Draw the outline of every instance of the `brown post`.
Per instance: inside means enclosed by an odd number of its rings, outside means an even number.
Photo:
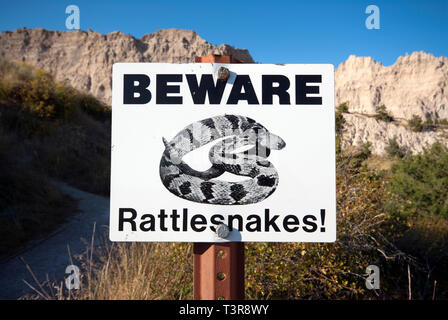
[[[244,244],[240,242],[229,242],[227,243],[194,243],[193,253],[194,255],[194,299],[199,300],[214,300],[218,299],[233,300],[240,300],[244,299]]]
[[[194,259],[194,300],[214,300],[218,299],[233,300],[241,300],[245,298],[244,291],[244,243],[240,242],[227,242],[223,243],[194,243],[193,251]],[[243,61],[234,58],[230,55],[207,55],[209,56],[196,57],[194,62],[223,63],[243,63]]]

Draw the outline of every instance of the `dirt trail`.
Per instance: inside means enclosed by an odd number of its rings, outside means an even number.
[[[32,291],[24,282],[24,280],[36,287],[36,284],[20,257],[30,266],[38,280],[42,282],[46,279],[47,273],[49,278],[62,280],[66,277],[65,270],[67,266],[71,264],[67,247],[69,246],[72,257],[82,253],[86,250],[87,244],[91,242],[94,223],[96,226],[95,238],[96,240],[94,246],[98,244],[98,236],[104,234],[108,227],[109,223],[109,199],[79,190],[71,187],[63,183],[60,183],[61,190],[74,198],[79,200],[78,207],[81,212],[71,218],[52,236],[40,242],[23,253],[0,265],[0,299],[17,299],[21,296]]]

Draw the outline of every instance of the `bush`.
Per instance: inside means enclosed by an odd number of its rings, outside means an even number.
[[[342,149],[342,135],[346,121],[343,115],[343,113],[348,113],[348,106],[347,102],[344,102],[339,105],[336,109],[335,119],[336,141],[336,153],[340,153]]]
[[[376,114],[374,115],[375,119],[380,120],[387,122],[391,122],[394,121],[393,117],[387,112],[386,107],[385,105],[380,105],[382,106],[376,107]]]
[[[425,122],[424,123],[421,117],[417,115],[413,115],[411,119],[409,121],[408,119],[408,124],[412,131],[417,132],[419,132],[433,130],[436,128],[437,121],[433,121],[430,117],[426,118]]]
[[[448,119],[444,118],[440,119],[436,119],[434,122],[435,125],[441,125],[445,126],[448,125]]]
[[[338,114],[345,113],[349,113],[348,102],[346,102],[339,104],[339,105],[336,110],[336,113],[340,113]]]
[[[78,91],[66,84],[55,82],[52,76],[42,71],[22,63],[12,63],[0,58],[0,92],[2,96],[0,103],[0,126],[4,129],[5,133],[16,137],[20,142],[17,147],[27,145],[26,156],[30,158],[33,166],[52,177],[60,179],[86,191],[108,195],[109,191],[110,159],[110,108],[90,95]]]
[[[347,113],[348,111],[348,107],[347,103],[341,103],[336,109],[335,119],[336,121],[336,133],[337,135],[341,135],[345,125],[346,121],[344,118],[343,113]]]
[[[70,121],[77,111],[81,110],[99,120],[105,120],[110,118],[110,108],[89,94],[81,93],[72,87],[64,83],[56,82],[50,74],[22,63],[7,62],[3,57],[0,61],[0,100],[8,104],[13,104],[22,111],[27,111],[37,116],[42,119],[61,121]]]
[[[391,239],[399,249],[412,257],[411,266],[413,299],[433,299],[433,293],[436,299],[446,299],[448,295],[448,245],[446,241],[448,233],[448,149],[438,142],[417,155],[409,155],[400,160],[392,167],[388,182],[386,186],[387,196],[384,207],[390,217],[395,217],[399,222],[396,235]],[[407,270],[402,268],[391,272],[397,274],[397,282],[404,286],[408,281],[406,276]]]
[[[395,240],[396,246],[413,258],[411,264],[412,280],[412,295],[413,299],[433,299],[433,294],[435,299],[439,300],[448,298],[448,245],[445,238],[448,234],[448,220],[439,216],[427,216],[409,217],[404,221],[406,226],[402,232],[402,235]],[[403,286],[408,282],[406,269],[402,268],[401,274],[399,277]]]
[[[402,146],[400,146],[398,142],[396,137],[393,138],[388,140],[388,144],[385,149],[385,150],[389,156],[394,157],[403,158],[408,154],[408,150],[406,147]]]
[[[408,124],[412,131],[416,132],[420,132],[423,131],[423,121],[421,117],[417,115],[414,114],[410,120],[408,120]]]
[[[371,150],[372,144],[371,142],[367,142],[360,144],[358,148],[358,152],[356,155],[356,157],[362,160],[366,160],[367,159],[371,156],[372,152]]]
[[[36,69],[29,65],[25,63],[12,62],[8,60],[1,56],[0,59],[0,77],[2,82],[10,84],[12,86],[29,81],[35,77],[35,73]]]
[[[376,294],[370,290],[366,290],[364,274],[366,267],[370,264],[380,265],[386,261],[379,252],[392,253],[394,249],[385,243],[383,233],[388,222],[381,208],[385,193],[384,182],[380,176],[368,173],[359,168],[352,168],[350,157],[339,157],[337,175],[337,241],[333,243],[262,243],[246,244],[246,293],[248,299],[368,299],[375,298]],[[388,296],[389,287],[385,280],[379,293],[381,297]]]
[[[336,113],[335,117],[336,123],[336,133],[337,135],[341,135],[343,131],[346,121],[343,116],[342,113]]]
[[[395,195],[394,199],[389,202],[389,211],[400,216],[416,216],[433,215],[448,218],[448,148],[439,143],[436,143],[429,148],[427,148],[420,154],[406,157],[398,161],[392,168],[390,181],[388,185],[391,193]]]
[[[426,117],[425,123],[422,125],[424,126],[423,130],[435,130],[436,128],[436,121],[433,121],[433,119],[429,117],[427,119]]]

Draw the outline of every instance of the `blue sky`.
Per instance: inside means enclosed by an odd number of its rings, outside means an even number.
[[[54,0],[26,1],[21,0],[9,1],[0,0],[0,30],[12,30],[23,27],[33,28],[40,27],[52,30],[65,30],[65,7],[73,3],[80,8],[81,30],[91,29],[103,33],[119,30],[137,37],[165,28],[177,28],[194,30],[203,38],[213,44],[227,43],[240,48],[248,48],[256,62],[265,63],[332,63],[336,66],[347,59],[350,54],[361,56],[370,56],[386,65],[393,64],[399,56],[421,50],[440,56],[448,56],[448,0],[429,0],[425,1],[403,0],[366,1],[360,0],[330,1],[325,0],[311,1],[248,1],[162,1],[125,1],[103,0],[99,1],[75,0],[70,1]],[[380,8],[380,30],[368,30],[365,26],[365,20],[370,15],[365,13],[366,7],[372,4]]]

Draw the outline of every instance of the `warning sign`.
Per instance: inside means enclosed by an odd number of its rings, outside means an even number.
[[[335,126],[334,109],[334,70],[332,65],[206,64],[118,63],[113,66],[112,139],[110,237],[112,241],[172,241],[205,242],[236,241],[333,242],[336,238]]]

